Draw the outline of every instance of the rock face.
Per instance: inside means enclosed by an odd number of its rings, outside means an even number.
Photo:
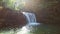
[[[30,4],[28,1],[26,7],[25,8],[33,10],[37,15],[37,21],[41,23],[52,24],[60,24],[60,0],[32,0],[34,1],[30,0]]]
[[[50,24],[60,24],[60,1],[58,0],[47,0],[43,2],[42,1],[43,8],[40,8],[40,10],[36,9],[39,11],[36,11],[37,15],[37,18],[38,22]]]
[[[11,28],[20,27],[25,25],[26,23],[26,21],[22,13],[19,12],[18,14],[18,11],[11,10],[11,9],[4,8],[0,10],[0,28],[10,27]]]
[[[28,1],[25,7],[28,10],[28,9],[31,9],[32,10],[35,11],[36,14],[38,14],[36,16],[37,17],[37,21],[41,23],[46,23],[46,24],[59,24],[60,25],[60,0],[36,0],[36,1],[35,0],[32,1],[32,0],[29,1],[29,2]],[[17,13],[18,12],[10,9],[2,9],[2,10],[0,10],[0,24],[2,24],[1,27],[3,26],[5,27],[5,26],[8,27],[8,26],[11,26],[12,27],[13,26],[14,27],[14,25],[17,27],[17,26],[22,25],[27,21],[24,19],[24,16],[21,13]],[[13,23],[11,24],[11,23]],[[7,26],[7,25],[9,25]],[[30,3],[29,2],[30,2]],[[17,25],[16,25],[17,24]]]

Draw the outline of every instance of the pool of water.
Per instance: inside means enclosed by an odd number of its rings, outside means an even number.
[[[34,25],[30,26],[32,25],[28,26],[28,25],[21,27],[23,28],[17,28],[15,31],[14,29],[8,30],[0,30],[0,34],[60,34],[60,27],[59,26],[51,25],[43,24],[39,24],[41,25],[33,26]]]

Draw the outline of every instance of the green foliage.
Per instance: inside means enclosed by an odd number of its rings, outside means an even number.
[[[4,3],[5,1],[6,7],[17,10],[21,9],[23,6],[22,1],[20,0],[3,0]]]
[[[0,6],[2,6],[2,1],[4,0],[0,0]]]

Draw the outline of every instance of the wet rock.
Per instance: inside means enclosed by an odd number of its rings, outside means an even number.
[[[26,21],[22,13],[19,12],[8,8],[2,8],[4,9],[0,10],[0,20],[1,26],[0,24],[1,27],[0,28],[6,28],[4,27],[12,28],[21,27],[25,25],[26,23]]]

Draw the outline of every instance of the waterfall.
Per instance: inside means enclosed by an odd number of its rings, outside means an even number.
[[[26,16],[28,23],[31,23],[36,22],[36,18],[34,14],[32,13],[24,12],[22,13]]]
[[[29,25],[38,25],[40,23],[37,23],[35,14],[34,13],[26,12],[22,12],[23,14],[23,16],[24,14],[27,20]]]
[[[22,12],[22,13],[26,18],[28,22],[26,23],[29,23],[24,26],[19,30],[18,30],[17,34],[21,34],[19,33],[24,34],[31,34],[28,32],[33,31],[33,27],[37,25],[40,25],[40,23],[37,23],[35,14],[34,13],[26,12]]]

